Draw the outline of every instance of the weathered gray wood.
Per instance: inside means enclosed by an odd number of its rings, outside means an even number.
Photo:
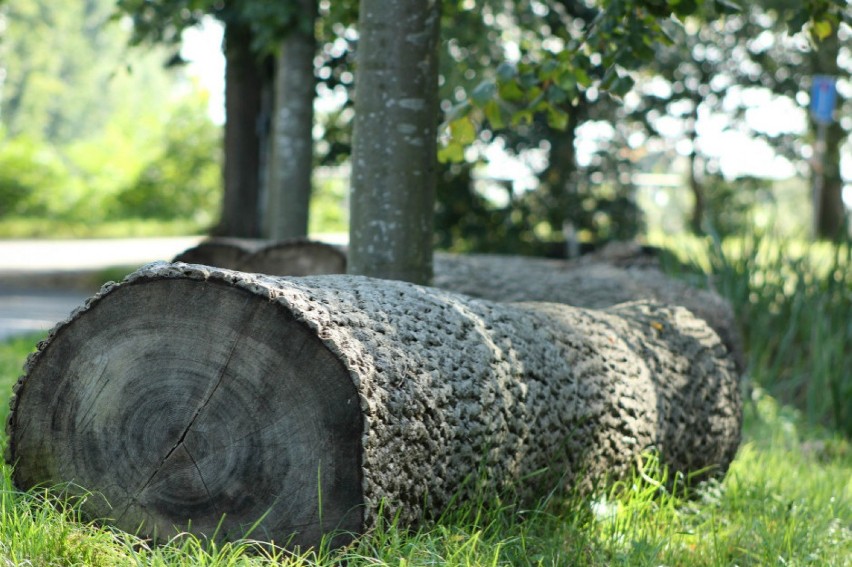
[[[706,322],[719,334],[727,348],[731,351],[741,373],[745,366],[741,339],[732,305],[713,291],[699,289],[665,275],[638,252],[627,247],[614,247],[599,253],[569,261],[502,255],[466,255],[436,254],[433,286],[480,298],[502,302],[535,301],[557,302],[580,307],[600,309],[626,302],[640,300],[652,300],[667,304],[684,306]]]
[[[300,276],[334,274],[342,274],[346,272],[346,255],[337,247],[319,242],[301,239],[293,239],[267,245],[242,259],[237,269],[241,271],[281,276]]]
[[[340,248],[326,243],[299,238],[275,241],[229,238],[215,238],[203,242],[198,245],[183,252],[174,258],[175,262],[191,263],[235,270],[281,276],[301,276],[346,273],[346,255]]]
[[[320,533],[338,527],[358,533],[374,525],[380,509],[409,526],[443,509],[454,494],[464,500],[479,491],[514,487],[522,497],[535,498],[558,482],[583,484],[624,475],[643,451],[655,447],[672,471],[724,473],[738,447],[741,416],[737,377],[727,350],[707,324],[682,308],[639,302],[599,311],[547,303],[499,304],[411,284],[350,276],[275,278],[192,265],[153,264],[104,289],[51,334],[29,360],[10,407],[8,461],[15,463],[13,481],[21,488],[72,481],[102,496],[88,498],[83,510],[127,530],[167,535],[191,522],[191,530],[210,535],[224,513],[223,533],[232,536],[266,513],[253,536],[284,542],[293,530],[298,544],[316,543]],[[465,483],[473,475],[482,477],[482,486]],[[529,476],[546,467],[551,474]]]
[[[220,237],[208,239],[178,254],[172,261],[207,265],[229,269],[239,269],[239,267],[246,258],[259,249],[270,244],[270,241],[258,239]]]

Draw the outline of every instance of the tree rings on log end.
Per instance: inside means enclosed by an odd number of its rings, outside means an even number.
[[[328,531],[359,532],[363,524],[361,454],[362,422],[358,394],[347,370],[314,333],[285,308],[251,292],[222,281],[168,278],[128,282],[106,291],[58,329],[28,363],[25,377],[18,383],[8,426],[10,447],[6,458],[15,464],[14,483],[21,488],[69,483],[91,493],[84,505],[85,513],[125,530],[161,539],[191,526],[192,531],[237,539],[257,523],[250,537],[287,545],[314,545]]]

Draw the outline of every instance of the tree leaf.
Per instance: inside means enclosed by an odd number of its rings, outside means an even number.
[[[547,100],[552,104],[556,105],[561,104],[567,101],[569,97],[569,93],[558,85],[552,84],[547,88],[546,92]]]
[[[567,127],[569,119],[569,114],[559,108],[549,107],[547,114],[547,119],[548,125],[552,128],[563,132]]]
[[[505,127],[505,120],[503,116],[503,111],[499,104],[496,100],[492,99],[484,106],[484,112],[487,119],[493,129],[498,130]]]
[[[503,100],[510,102],[520,102],[524,97],[524,93],[523,91],[515,80],[511,80],[500,84],[498,88],[500,96]]]
[[[456,120],[455,120],[450,123],[450,133],[453,140],[464,146],[471,144],[476,138],[477,133],[476,128],[469,116],[464,116]]]
[[[439,148],[437,155],[438,160],[442,163],[459,163],[464,161],[464,147],[457,142],[452,141],[445,146]]]
[[[619,97],[623,97],[634,87],[634,79],[628,75],[623,75],[614,80],[608,91],[614,95]]]
[[[484,107],[488,102],[493,100],[497,92],[497,85],[490,79],[482,82],[473,89],[470,95],[470,97],[476,107]]]
[[[810,15],[806,7],[795,12],[786,22],[790,33],[793,34],[801,30],[810,19]]]
[[[833,31],[833,27],[830,21],[825,20],[813,21],[813,31],[816,36],[821,40],[825,39],[831,35]]]
[[[507,82],[516,77],[517,73],[515,66],[507,62],[503,62],[497,67],[496,72],[497,77],[500,82]]]
[[[742,12],[742,7],[738,4],[730,0],[715,0],[714,4],[718,12],[724,14],[736,14]]]

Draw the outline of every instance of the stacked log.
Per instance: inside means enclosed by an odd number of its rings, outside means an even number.
[[[625,475],[643,452],[654,449],[672,472],[722,474],[738,447],[741,416],[738,382],[731,356],[711,327],[684,308],[639,301],[596,311],[552,303],[501,304],[427,287],[353,276],[273,277],[194,265],[157,263],[142,268],[118,284],[107,285],[41,342],[16,386],[8,424],[7,461],[15,464],[13,480],[21,488],[61,483],[91,491],[82,510],[120,528],[161,539],[187,527],[197,533],[233,538],[257,522],[251,537],[296,545],[314,545],[328,532],[363,533],[384,513],[412,526],[441,511],[455,498],[463,501],[481,490],[498,491],[512,487],[522,499],[533,500],[559,484],[584,485]]]
[[[282,276],[298,276],[346,273],[346,255],[340,248],[321,242],[304,239],[292,239],[281,241],[229,238],[213,238],[205,241],[177,255],[172,261],[206,265],[220,268]]]

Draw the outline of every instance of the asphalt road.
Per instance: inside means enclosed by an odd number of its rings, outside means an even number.
[[[182,251],[198,243],[202,237],[61,240],[0,240],[0,341],[19,334],[45,332],[65,318],[92,293],[71,287],[64,283],[73,279],[70,275],[96,271],[111,267],[139,266],[156,260],[169,260]]]

